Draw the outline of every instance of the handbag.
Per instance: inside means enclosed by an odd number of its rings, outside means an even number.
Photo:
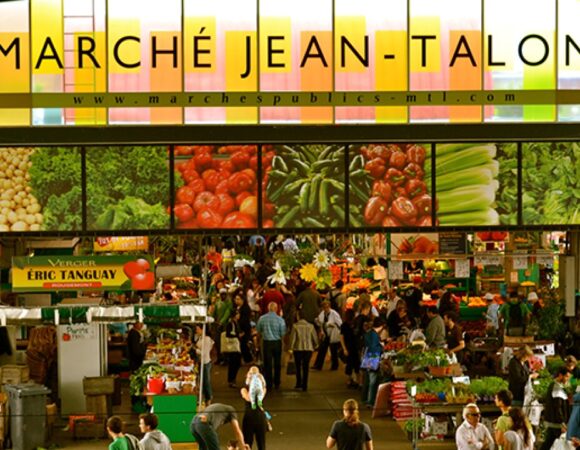
[[[223,331],[220,336],[220,345],[222,353],[237,353],[241,352],[240,340],[236,337],[228,337],[226,331]]]
[[[295,375],[296,373],[296,365],[293,357],[291,357],[288,361],[286,369],[286,374],[289,375]]]
[[[368,370],[375,371],[379,369],[381,354],[377,353],[372,353],[365,349],[363,356],[361,361],[360,368]]]

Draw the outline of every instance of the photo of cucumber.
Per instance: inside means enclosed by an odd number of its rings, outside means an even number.
[[[265,196],[263,204],[263,228],[322,228],[343,227],[345,223],[344,205],[345,201],[345,147],[336,145],[281,145],[277,146],[263,146],[264,162],[264,182]]]

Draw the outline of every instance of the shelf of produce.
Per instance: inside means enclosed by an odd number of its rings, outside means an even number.
[[[459,314],[460,320],[465,321],[472,321],[481,320],[485,318],[485,314],[487,309],[486,307],[472,307],[460,306],[459,310]]]

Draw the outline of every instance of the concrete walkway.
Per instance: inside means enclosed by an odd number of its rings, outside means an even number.
[[[292,389],[295,383],[295,377],[283,375],[281,391],[269,393],[264,402],[264,406],[272,415],[273,431],[267,434],[267,449],[272,450],[283,450],[290,449],[311,450],[325,448],[325,441],[333,421],[342,417],[342,403],[349,398],[359,399],[360,391],[347,389],[341,365],[340,371],[310,371],[309,392],[296,391]],[[410,443],[400,427],[389,417],[372,419],[369,409],[362,409],[360,418],[371,426],[375,449],[411,449]],[[227,387],[226,378],[227,366],[215,366],[213,372],[214,401],[234,405],[240,412],[240,420],[242,415],[243,405],[238,390]],[[73,440],[70,432],[62,430],[65,422],[61,421],[53,434],[51,444],[59,448],[92,449],[106,449],[110,441],[106,439],[98,440],[93,439]],[[115,414],[121,415],[127,423],[127,431],[140,436],[137,426],[137,415],[131,413],[128,405],[124,404],[114,410]],[[234,438],[230,427],[222,427],[219,432],[223,449],[228,439]],[[193,443],[173,445],[174,450],[185,449],[197,449],[197,445]],[[242,367],[238,375],[238,386],[242,383],[247,367]],[[128,399],[128,392],[123,392],[124,398]],[[129,391],[126,385],[123,391]]]

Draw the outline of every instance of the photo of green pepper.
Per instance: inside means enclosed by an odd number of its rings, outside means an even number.
[[[312,228],[341,227],[345,225],[344,205],[345,201],[345,147],[333,145],[281,145],[281,146],[263,146],[263,169],[264,173],[263,184],[265,191],[263,206],[263,228]]]

